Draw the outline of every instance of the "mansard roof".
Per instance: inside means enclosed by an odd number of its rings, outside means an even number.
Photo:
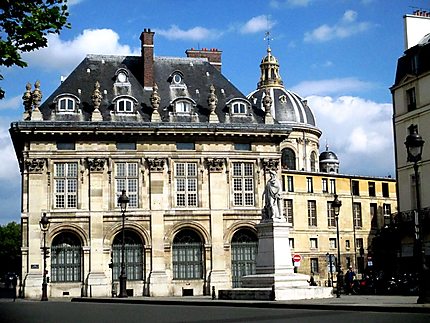
[[[138,56],[88,55],[76,68],[46,100],[40,108],[44,120],[67,121],[90,121],[94,108],[92,99],[95,83],[99,81],[102,98],[99,109],[104,121],[150,122],[153,110],[150,100],[153,89],[143,86],[144,68],[142,58]],[[264,123],[262,110],[252,109],[250,103],[248,114],[239,116],[229,115],[227,104],[237,99],[248,102],[247,98],[211,64],[203,58],[154,57],[154,64],[153,68],[154,80],[158,87],[158,93],[160,97],[160,105],[158,111],[162,122],[171,122],[169,115],[172,111],[172,103],[179,100],[187,100],[193,103],[194,122],[208,122],[210,111],[208,107],[208,97],[210,93],[210,86],[213,84],[218,101],[214,111],[220,123],[251,123],[255,124]],[[55,114],[56,98],[68,94],[79,98],[79,113],[65,114]],[[114,116],[114,100],[122,96],[131,98],[137,102],[136,113]],[[117,78],[118,71],[123,71],[127,74],[128,80],[127,84],[119,84]],[[183,79],[182,84],[174,84],[172,77],[177,72]],[[185,122],[190,118],[178,116],[174,121]]]

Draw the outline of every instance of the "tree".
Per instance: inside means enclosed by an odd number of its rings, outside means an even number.
[[[30,1],[24,0],[0,0],[0,66],[10,67],[15,65],[21,67],[26,67],[27,63],[21,59],[21,52],[28,52],[48,46],[47,45],[47,34],[59,34],[63,27],[70,28],[70,25],[67,20],[69,14],[67,10],[66,0],[34,0]],[[4,90],[0,88],[0,99],[4,98]],[[0,73],[0,80],[4,79]]]
[[[14,272],[19,275],[21,274],[21,226],[15,222],[11,222],[4,226],[0,226],[0,274],[2,279],[5,273],[10,272]]]

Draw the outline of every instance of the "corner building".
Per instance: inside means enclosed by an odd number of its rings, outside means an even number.
[[[262,197],[269,170],[276,170],[283,183],[284,215],[292,225],[290,244],[294,252],[303,256],[297,271],[307,273],[314,272],[320,284],[326,284],[328,277],[326,253],[334,253],[336,232],[330,205],[336,192],[343,203],[340,219],[342,264],[360,265],[364,269],[371,238],[383,224],[384,212],[396,208],[394,179],[357,177],[338,174],[339,162],[335,154],[328,150],[319,155],[319,139],[321,135],[312,112],[303,99],[284,88],[279,72],[279,64],[269,48],[261,63],[261,76],[255,92],[245,96],[221,74],[221,51],[216,49],[186,50],[186,58],[154,56],[154,33],[148,29],[141,34],[141,56],[116,56],[88,55],[42,104],[40,84],[28,85],[23,97],[24,111],[23,120],[11,124],[10,131],[22,174],[22,289],[25,297],[40,298],[43,273],[43,234],[38,226],[42,215],[46,213],[51,223],[45,237],[50,256],[47,261],[48,297],[116,295],[120,270],[122,238],[122,215],[117,199],[124,189],[130,200],[125,215],[125,255],[128,295],[133,296],[201,295],[210,293],[214,286],[216,290],[240,286],[240,277],[255,272],[255,258],[258,246],[255,226],[261,219]]]

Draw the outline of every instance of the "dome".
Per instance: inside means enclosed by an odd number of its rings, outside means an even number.
[[[319,158],[320,162],[338,162],[338,158],[334,152],[330,151],[325,151],[321,153]]]
[[[271,113],[274,119],[279,123],[297,123],[310,125],[316,128],[315,116],[307,104],[307,101],[302,99],[299,95],[288,90],[283,87],[269,87],[268,90],[272,99]],[[248,95],[248,98],[253,106],[264,111],[263,100],[266,94],[266,90],[261,88]]]
[[[430,33],[428,34],[427,34],[420,40],[418,44],[422,46],[427,44],[430,43]]]
[[[285,88],[279,72],[279,63],[276,57],[272,53],[270,47],[268,47],[266,56],[261,61],[260,68],[261,72],[260,76],[260,80],[257,85],[257,89],[246,96],[253,106],[255,108],[267,113],[264,100],[270,108],[270,113],[274,121],[281,124],[283,123],[288,124],[295,123],[308,126],[315,128],[316,124],[314,114],[308,106],[306,101],[296,94],[286,89]],[[265,100],[266,95],[270,95],[271,100]]]

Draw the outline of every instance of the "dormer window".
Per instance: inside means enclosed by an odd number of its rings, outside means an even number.
[[[177,101],[175,105],[175,112],[180,113],[190,113],[191,111],[191,103],[186,101]]]
[[[120,113],[132,113],[133,111],[133,101],[129,99],[123,98],[124,99],[119,99],[117,102],[117,112]]]
[[[71,98],[66,97],[64,98],[59,99],[58,104],[58,111],[63,112],[71,112],[75,111],[75,100]]]
[[[232,104],[232,113],[235,114],[246,114],[246,104],[242,102],[236,102]]]
[[[58,113],[66,113],[64,114],[71,113],[76,113],[78,110],[79,98],[71,94],[64,94],[60,96],[59,96],[54,99],[57,114]]]
[[[118,69],[116,73],[116,83],[127,83],[129,82],[128,77],[128,72],[124,69]]]
[[[184,76],[182,72],[180,71],[174,71],[170,76],[168,80],[169,81],[171,86],[175,87],[179,86],[180,87],[185,87],[184,80]]]

